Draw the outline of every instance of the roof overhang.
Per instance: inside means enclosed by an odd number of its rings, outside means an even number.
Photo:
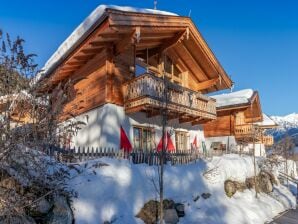
[[[75,42],[55,61],[45,70],[41,79],[46,78],[50,78],[51,82],[56,83],[72,75],[84,65],[93,58],[108,47],[114,46],[112,51],[121,51],[124,45],[131,44],[132,39],[138,38],[136,45],[138,51],[147,50],[152,56],[160,49],[172,58],[181,67],[188,71],[195,81],[193,83],[192,89],[206,93],[229,88],[232,86],[232,81],[226,73],[194,24],[189,17],[132,12],[123,11],[115,9],[106,8],[104,12],[82,36]]]
[[[249,118],[253,119],[254,122],[262,121],[263,119],[262,109],[261,107],[260,100],[259,96],[258,91],[254,91],[251,97],[249,98],[247,103],[244,103],[231,105],[219,107],[217,107],[217,115],[220,116],[230,114],[232,114],[236,112],[241,111],[245,112],[246,117]]]

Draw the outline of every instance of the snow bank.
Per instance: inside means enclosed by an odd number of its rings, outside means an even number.
[[[254,92],[252,89],[246,89],[242,90],[234,92],[210,96],[215,99],[216,99],[216,106],[218,107],[222,107],[234,105],[249,103],[250,100]]]
[[[105,5],[100,5],[73,31],[67,39],[63,42],[46,63],[42,69],[42,73],[46,74],[50,70],[61,60],[65,58],[69,52],[81,39],[85,35],[89,32],[93,25],[100,21],[104,14],[107,9],[113,9],[128,12],[141,13],[161,15],[174,16],[178,16],[177,14],[169,12],[158,10],[139,8],[131,7],[127,6]],[[41,77],[41,73],[37,76],[37,81]]]
[[[180,219],[180,223],[190,224],[193,223],[254,223],[252,224],[263,223],[269,220],[280,212],[296,206],[295,199],[285,187],[281,186],[276,186],[272,194],[268,195],[263,193],[259,194],[258,200],[254,196],[254,191],[246,190],[242,193],[236,193],[232,198],[228,198],[224,191],[224,181],[227,179],[232,179],[240,181],[244,181],[246,177],[251,177],[253,174],[253,163],[250,157],[234,155],[226,155],[221,157],[216,157],[210,161],[200,161],[189,165],[171,166],[166,166],[165,171],[165,197],[185,204],[186,216]],[[77,197],[73,199],[72,207],[73,206],[76,223],[83,224],[101,223],[105,221],[111,221],[116,224],[126,224],[143,223],[141,220],[134,217],[142,207],[144,203],[151,199],[158,199],[158,195],[155,189],[158,180],[156,167],[144,165],[135,165],[123,160],[115,160],[104,158],[79,165],[70,172],[72,177],[69,183],[69,189],[77,192]],[[192,200],[203,193],[211,193],[211,197],[207,199],[200,198],[196,201]]]

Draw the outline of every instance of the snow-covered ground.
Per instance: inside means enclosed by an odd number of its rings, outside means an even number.
[[[224,190],[224,180],[229,179],[243,181],[248,177],[253,176],[253,162],[250,157],[234,155],[227,155],[220,157],[215,157],[211,160],[207,161],[202,160],[194,164],[175,166],[166,166],[165,173],[165,197],[185,204],[186,217],[180,219],[180,223],[210,223],[214,224],[219,223],[254,223],[252,224],[263,223],[269,220],[281,212],[285,210],[296,206],[295,198],[283,185],[275,186],[274,190],[270,195],[261,193],[256,200],[254,190],[246,190],[241,193],[237,192],[232,198],[227,197]],[[110,221],[115,224],[117,223],[126,224],[143,223],[141,219],[135,218],[135,216],[146,202],[152,199],[158,199],[158,195],[155,189],[158,180],[156,167],[143,164],[137,165],[131,164],[127,161],[104,158],[77,165],[71,172],[72,179],[69,182],[69,188],[77,193],[77,197],[73,198],[72,203],[76,223],[83,224],[101,223],[105,221]],[[196,202],[194,199],[204,193],[211,193],[211,197],[207,199],[199,198]]]

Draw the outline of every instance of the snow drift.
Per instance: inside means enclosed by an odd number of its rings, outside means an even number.
[[[166,166],[165,171],[165,198],[173,199],[177,202],[184,203],[186,215],[184,218],[180,218],[180,223],[238,223],[263,223],[271,219],[279,213],[285,210],[296,206],[295,197],[284,187],[280,185],[274,187],[274,191],[270,194],[260,193],[258,199],[255,198],[255,192],[252,190],[246,190],[241,193],[237,192],[231,199],[227,197],[224,190],[224,181],[228,179],[240,181],[244,181],[246,177],[253,177],[253,163],[252,158],[246,156],[230,155],[226,155],[221,157],[216,157],[209,161],[200,161],[189,165],[171,166]],[[69,189],[75,191],[77,195],[72,204],[76,223],[83,224],[101,223],[107,221],[124,224],[143,223],[143,221],[135,217],[146,201],[159,198],[156,188],[158,180],[156,167],[143,164],[137,165],[131,164],[127,161],[104,158],[77,165],[71,172],[72,179],[69,183]],[[211,193],[211,198],[205,199],[199,196],[203,193]]]

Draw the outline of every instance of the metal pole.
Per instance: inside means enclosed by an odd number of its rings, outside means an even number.
[[[254,170],[254,174],[255,190],[255,197],[258,198],[258,194],[257,190],[258,192],[257,179],[256,163],[255,148],[255,136],[256,132],[255,134],[256,129],[253,123],[254,113],[253,107],[252,109],[253,104],[251,104],[252,119],[251,122],[253,130],[253,156]]]
[[[167,118],[167,100],[168,102],[167,95],[167,84],[165,74],[163,74],[164,94],[163,103],[164,103],[162,111],[162,147],[160,165],[160,224],[163,224],[164,222],[163,218],[164,218],[163,202],[164,194],[164,182],[163,178],[164,172],[164,165],[166,146],[165,137],[167,136],[166,132]]]

